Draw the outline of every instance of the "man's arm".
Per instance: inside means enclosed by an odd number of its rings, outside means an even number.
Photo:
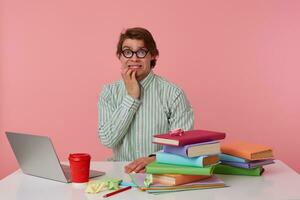
[[[100,95],[98,112],[99,116],[98,115],[99,125],[99,135],[102,143],[107,146],[111,148],[118,144],[121,139],[125,136],[136,112],[140,104],[139,100],[135,99],[128,95],[126,95],[120,105],[113,105],[111,96],[111,92],[108,87],[105,87]]]
[[[194,114],[191,106],[186,97],[184,93],[181,89],[179,89],[176,95],[171,104],[170,111],[171,112],[169,121],[170,123],[170,130],[180,128],[183,130],[192,130],[194,127]]]
[[[136,78],[136,72],[128,68],[122,68],[121,73],[124,83],[126,88],[127,94],[124,98],[120,106],[118,105],[113,105],[112,100],[112,94],[108,87],[104,88],[104,89],[100,97],[99,108],[99,135],[103,144],[111,148],[112,147],[116,146],[125,135],[126,134],[135,114],[140,104],[139,98],[140,96],[140,87]]]

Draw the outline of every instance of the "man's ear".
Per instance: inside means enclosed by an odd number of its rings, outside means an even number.
[[[151,56],[151,60],[157,59],[158,57],[158,55],[154,56]]]

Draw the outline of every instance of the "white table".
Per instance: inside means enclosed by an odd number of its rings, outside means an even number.
[[[134,189],[129,190],[110,197],[108,199],[136,200],[149,199],[172,200],[180,200],[188,198],[188,200],[199,199],[207,200],[212,199],[232,200],[239,199],[260,199],[265,200],[284,199],[293,200],[300,199],[300,175],[294,171],[281,161],[276,160],[275,164],[265,166],[266,172],[260,177],[225,175],[219,175],[225,182],[230,187],[215,189],[198,190],[163,194],[157,195],[150,194]],[[26,200],[41,200],[46,199],[57,200],[62,199],[64,200],[103,199],[102,197],[106,192],[95,194],[85,194],[83,189],[78,189],[73,187],[72,184],[67,184],[40,178],[23,174],[20,170],[18,170],[0,181],[0,200],[7,200],[19,199]],[[106,172],[106,175],[97,179],[100,179],[109,177],[116,178],[120,178],[124,180],[128,180],[128,176],[123,173],[123,166],[127,163],[123,162],[94,162],[90,165],[92,169],[97,169]]]

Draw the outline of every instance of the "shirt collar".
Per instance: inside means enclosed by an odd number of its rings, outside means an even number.
[[[147,76],[141,81],[140,82],[141,86],[145,89],[148,87],[154,78],[155,75],[154,74],[152,70],[151,70]]]

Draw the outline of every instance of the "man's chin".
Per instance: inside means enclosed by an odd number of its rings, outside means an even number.
[[[140,69],[134,69],[132,70],[136,72],[136,77],[141,76],[143,73],[144,72]]]
[[[143,79],[147,77],[148,74],[142,74],[144,73],[140,74],[136,74],[136,78],[138,81],[142,81]]]

